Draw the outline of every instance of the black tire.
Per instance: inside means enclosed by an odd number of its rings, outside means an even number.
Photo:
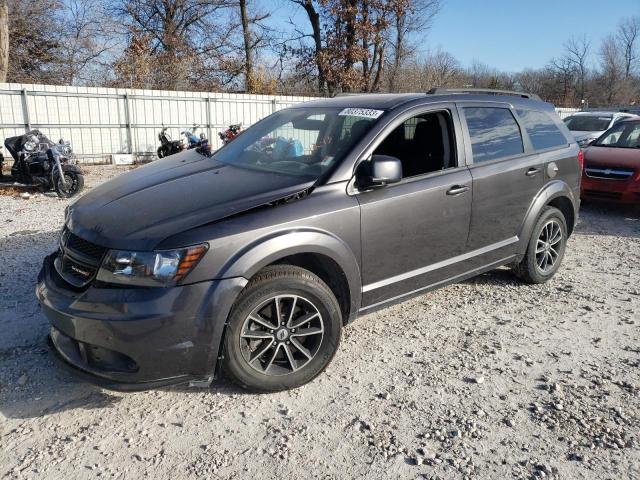
[[[339,305],[331,290],[320,278],[303,268],[287,265],[274,265],[264,269],[251,280],[239,296],[231,312],[225,334],[223,350],[223,367],[226,374],[236,383],[245,389],[261,392],[272,392],[295,388],[310,382],[328,366],[338,349],[342,326],[342,317]],[[276,308],[280,315],[281,324],[273,331],[250,320],[256,315],[271,326]],[[273,336],[254,340],[244,338],[249,333],[253,336],[253,332]],[[309,331],[321,329],[321,333],[315,333],[304,336]],[[261,308],[268,309],[272,316],[267,317]],[[314,308],[317,314],[305,312]],[[256,354],[265,350],[264,357]],[[316,318],[304,322],[311,315]],[[293,345],[301,345],[304,349],[299,349]],[[309,360],[308,353],[314,353]],[[259,358],[250,361],[251,356]]]
[[[528,283],[537,284],[545,283],[554,276],[560,266],[565,253],[567,238],[568,238],[566,221],[564,216],[561,211],[553,207],[545,207],[534,227],[528,244],[526,253],[523,259],[515,266],[514,271],[519,278]],[[542,231],[552,224],[551,230],[558,228],[561,236],[558,243],[544,242],[545,237],[550,230]],[[553,258],[553,251],[557,254],[551,265],[545,264],[543,258],[546,250],[549,257],[546,258]],[[542,252],[537,252],[540,239]],[[555,240],[553,236],[549,240]]]
[[[74,171],[64,171],[64,175],[67,187],[63,186],[59,175],[54,175],[53,179],[54,181],[54,188],[58,196],[62,198],[70,198],[82,191],[84,184],[84,179],[83,175]]]
[[[160,159],[164,157],[165,157],[165,152],[164,147],[160,147],[159,149],[158,147],[157,154],[158,158]]]

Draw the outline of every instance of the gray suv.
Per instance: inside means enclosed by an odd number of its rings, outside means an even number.
[[[137,389],[182,382],[207,386],[222,368],[236,383],[253,390],[274,391],[304,385],[324,370],[337,351],[343,326],[361,316],[439,287],[509,264],[525,282],[541,283],[550,279],[559,267],[579,210],[579,147],[552,107],[532,95],[510,92],[454,90],[436,90],[428,93],[343,96],[300,104],[264,118],[214,154],[192,150],[167,157],[120,176],[93,189],[68,207],[58,250],[45,259],[37,287],[37,296],[51,324],[50,341],[59,359],[104,386],[119,389]]]

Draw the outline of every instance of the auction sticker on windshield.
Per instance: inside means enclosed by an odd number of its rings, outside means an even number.
[[[376,119],[381,116],[384,112],[383,110],[360,108],[345,108],[338,114],[341,116],[352,116]]]

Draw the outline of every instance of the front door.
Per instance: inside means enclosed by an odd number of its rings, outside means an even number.
[[[356,193],[361,209],[362,267],[363,281],[363,311],[385,302],[398,299],[460,273],[463,262],[456,263],[453,259],[464,254],[471,214],[472,179],[468,170],[460,160],[463,156],[461,139],[456,135],[457,117],[453,108],[422,112],[407,119],[398,119],[382,137],[373,153],[397,156],[402,161],[404,177],[402,182],[374,190]]]

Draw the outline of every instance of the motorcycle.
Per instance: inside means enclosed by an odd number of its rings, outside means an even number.
[[[158,158],[163,158],[170,155],[177,153],[184,150],[185,146],[181,140],[171,140],[171,139],[168,133],[166,133],[168,127],[164,127],[159,134],[158,137],[161,144],[157,151]]]
[[[235,137],[241,133],[242,129],[242,124],[241,123],[237,124],[233,124],[228,127],[224,132],[219,132],[218,135],[222,141],[223,145],[225,145],[235,138]]]
[[[196,135],[195,131],[199,128],[199,125],[194,125],[191,130],[185,130],[181,133],[185,138],[187,142],[186,148],[189,149],[200,147],[203,138],[206,138],[203,132],[200,136]]]
[[[32,130],[23,135],[7,138],[4,143],[14,160],[10,176],[2,175],[2,168],[4,161],[4,156],[0,157],[0,182],[12,186],[36,186],[44,190],[55,190],[58,196],[62,198],[69,198],[77,194],[84,188],[84,177],[81,169],[75,164],[70,143],[61,139],[57,144],[52,142],[38,130]]]

